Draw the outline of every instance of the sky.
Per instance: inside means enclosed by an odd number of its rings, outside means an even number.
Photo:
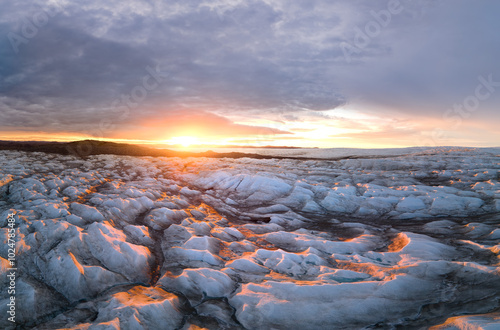
[[[372,148],[418,146],[500,146],[500,100],[500,1],[492,0],[337,0],[147,0],[78,1],[74,0],[18,0],[0,2],[0,140],[53,140],[64,141],[92,138],[139,143],[219,144],[230,145]]]

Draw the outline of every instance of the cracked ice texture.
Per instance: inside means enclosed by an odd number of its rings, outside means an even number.
[[[7,286],[7,214],[16,211],[18,321],[22,326],[50,328],[187,328],[191,325],[212,328],[268,329],[273,328],[309,329],[408,326],[423,327],[435,324],[440,328],[496,325],[500,282],[499,264],[500,240],[500,149],[443,148],[358,151],[357,159],[340,159],[347,151],[351,157],[357,150],[263,150],[297,157],[312,156],[318,159],[259,159],[162,158],[103,155],[80,159],[68,156],[7,151],[0,151],[0,219],[2,243],[0,250],[2,288]],[[7,289],[0,293],[0,312],[6,315]],[[2,318],[0,327],[12,326]]]

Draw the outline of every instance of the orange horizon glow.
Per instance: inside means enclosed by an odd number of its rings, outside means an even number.
[[[0,133],[0,140],[11,141],[36,141],[59,142],[69,142],[85,140],[93,140],[140,145],[161,148],[188,149],[218,148],[231,147],[235,148],[242,147],[287,147],[310,148],[355,148],[366,149],[399,148],[422,146],[432,147],[445,146],[484,147],[498,147],[498,145],[490,145],[478,142],[474,144],[468,143],[451,144],[450,141],[445,140],[440,144],[437,143],[433,145],[422,143],[422,140],[415,140],[414,143],[405,143],[408,141],[385,138],[379,141],[367,139],[358,139],[353,135],[347,134],[334,137],[321,137],[321,130],[313,130],[313,131],[290,137],[277,137],[273,136],[265,137],[242,137],[236,138],[226,137],[222,137],[186,135],[175,136],[165,139],[135,139],[98,137],[82,134],[67,133],[61,132],[57,133],[39,132],[20,132],[5,134],[4,132]],[[316,133],[317,138],[313,138]]]
[[[184,148],[188,148],[195,145],[199,145],[201,141],[198,137],[192,136],[176,136],[178,137],[173,137],[165,142],[165,144],[178,145],[179,145]]]
[[[340,120],[310,117],[300,121],[278,121],[256,116],[245,121],[241,118],[236,116],[228,118],[202,112],[188,115],[177,114],[133,124],[124,124],[115,130],[99,131],[94,135],[74,132],[24,131],[20,128],[10,131],[0,132],[0,140],[66,142],[90,139],[119,143],[125,143],[162,148],[193,149],[233,147],[268,147],[331,148],[361,148],[368,149],[389,148],[454,146],[473,147],[498,147],[493,141],[500,141],[500,134],[493,123],[481,126],[475,121],[463,123],[458,127],[450,127],[448,122],[440,118],[408,118],[395,121],[390,118],[384,118],[356,109],[336,109],[335,112]],[[432,137],[436,131],[443,135],[438,138]]]

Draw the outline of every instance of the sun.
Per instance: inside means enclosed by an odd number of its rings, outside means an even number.
[[[173,137],[167,141],[171,144],[178,145],[179,145],[185,148],[187,148],[193,145],[199,144],[200,140],[196,137],[190,136],[180,136],[178,137]]]

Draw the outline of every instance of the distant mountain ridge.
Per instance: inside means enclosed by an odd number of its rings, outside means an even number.
[[[12,150],[28,152],[36,152],[53,153],[65,155],[71,155],[84,158],[93,155],[107,154],[135,156],[168,157],[179,157],[183,158],[190,157],[233,158],[241,158],[245,157],[261,159],[271,159],[276,157],[254,154],[236,152],[224,153],[218,153],[211,151],[197,153],[184,151],[177,151],[166,149],[159,149],[137,145],[94,140],[80,140],[82,141],[64,142],[30,141],[0,141],[0,150]],[[288,159],[294,157],[284,157]]]

